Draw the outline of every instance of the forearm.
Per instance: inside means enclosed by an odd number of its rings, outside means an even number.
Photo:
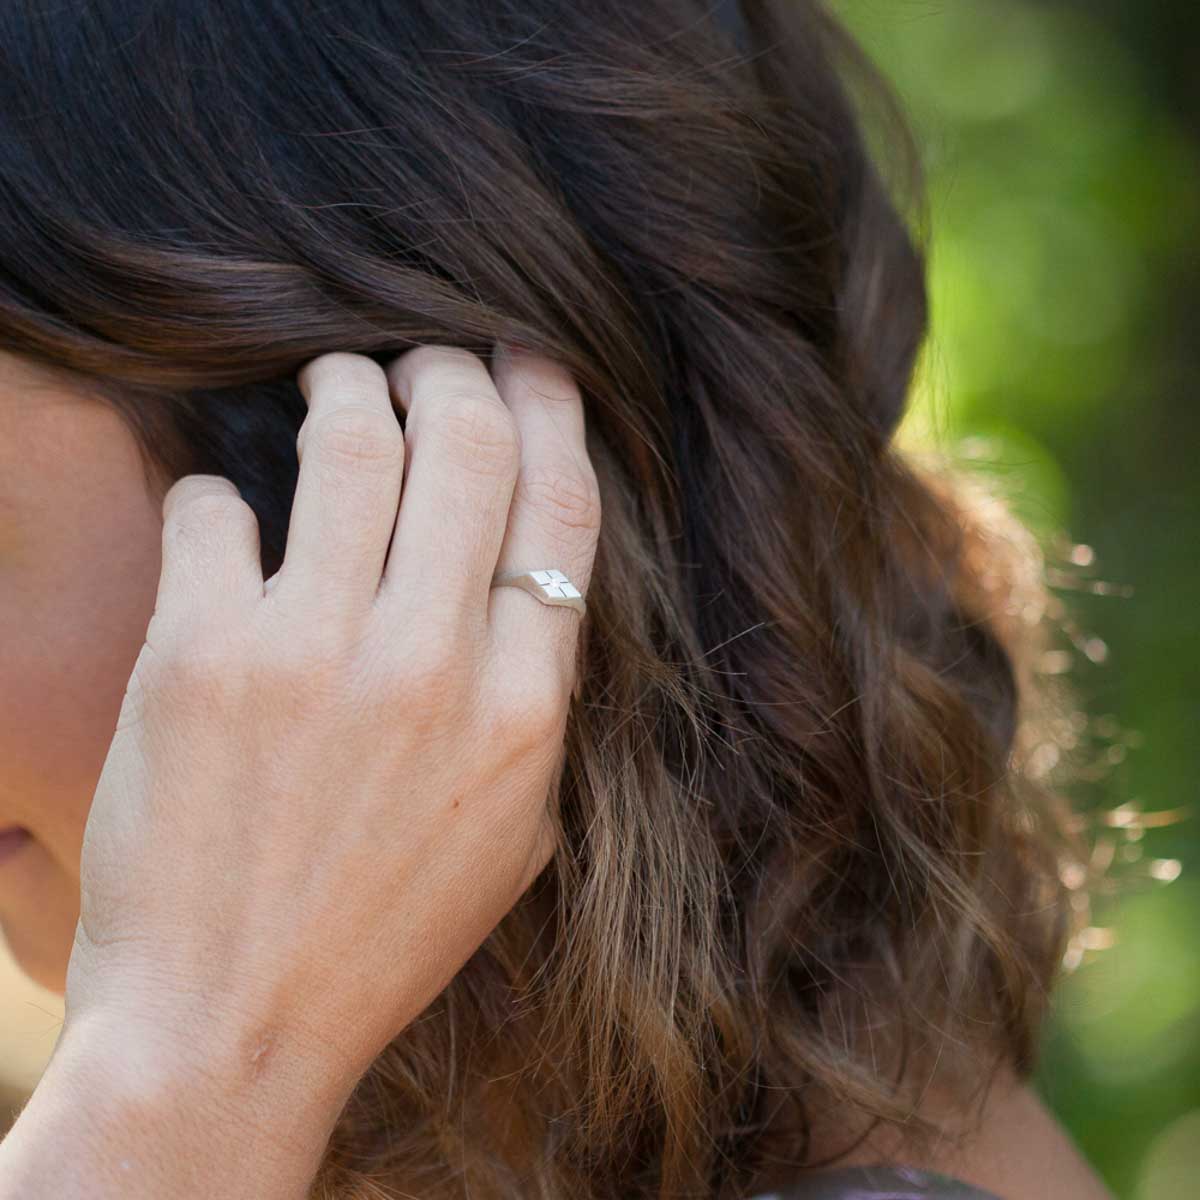
[[[218,1196],[225,1200],[304,1200],[350,1087],[336,1087],[308,1060],[275,1048],[269,1070],[246,1069],[224,1050],[214,1046],[209,1061],[192,1046],[176,1055],[171,1039],[134,1039],[130,1031],[67,1027],[36,1090],[0,1147],[0,1200],[188,1200]]]

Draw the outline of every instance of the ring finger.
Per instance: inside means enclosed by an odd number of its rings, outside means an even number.
[[[587,452],[583,403],[576,383],[567,371],[549,358],[497,346],[491,367],[497,390],[514,415],[520,434],[519,472],[496,568],[499,573],[561,570],[570,582],[560,589],[568,597],[574,589],[586,596],[596,550],[601,513],[596,476]],[[493,640],[508,661],[521,664],[523,670],[554,672],[566,692],[573,684],[581,614],[567,606],[545,605],[519,587],[499,586],[490,592],[488,615]]]

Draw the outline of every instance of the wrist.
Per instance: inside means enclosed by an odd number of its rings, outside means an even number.
[[[324,1059],[270,1031],[233,1030],[226,1023],[189,1031],[142,1015],[92,1012],[67,1021],[44,1075],[10,1135],[16,1146],[0,1148],[6,1179],[0,1187],[0,1200],[8,1200],[9,1166],[25,1185],[12,1196],[88,1195],[100,1200],[204,1194],[259,1200],[300,1200],[306,1195],[353,1082],[330,1076]]]

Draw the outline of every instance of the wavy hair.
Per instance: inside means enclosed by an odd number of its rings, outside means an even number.
[[[927,328],[920,159],[897,98],[851,37],[817,0],[744,0],[736,35],[697,0],[394,0],[45,3],[11,0],[0,8],[0,346],[81,381],[125,415],[160,480],[199,470],[229,476],[259,516],[265,572],[280,565],[296,472],[294,439],[306,409],[293,377],[305,360],[335,348],[386,360],[423,341],[488,353],[504,337],[561,361],[580,383],[605,514],[580,653],[581,690],[569,717],[557,857],[426,1012],[399,1035],[361,1081],[332,1136],[313,1195],[352,1200],[395,1194],[589,1200],[695,1196],[734,1200],[816,1165],[811,1132],[832,1114],[847,1133],[892,1124],[914,1145],[934,1131],[918,1101],[934,1077],[970,1100],[1003,1064],[1027,1076],[1068,929],[1054,802],[1019,771],[1017,734],[1032,703],[1031,546],[1017,528],[984,522],[962,489],[900,453],[893,438]]]

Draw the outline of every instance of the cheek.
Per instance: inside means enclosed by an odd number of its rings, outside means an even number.
[[[0,680],[0,825],[25,824],[71,877],[78,877],[78,858],[91,799],[117,719],[126,685],[153,611],[158,579],[161,527],[156,509],[127,511],[118,528],[85,527],[89,533],[38,572],[37,580],[25,579],[22,599],[0,589],[0,609],[7,642]],[[20,615],[5,607],[16,598]]]

